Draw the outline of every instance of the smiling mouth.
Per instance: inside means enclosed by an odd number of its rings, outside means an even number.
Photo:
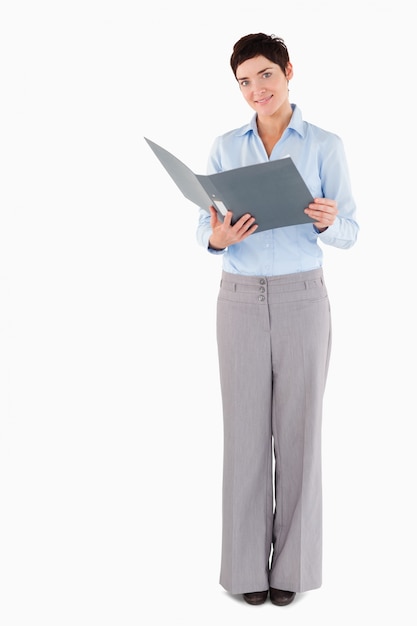
[[[259,99],[255,101],[258,104],[263,104],[269,101],[272,97],[272,95],[269,96],[262,99]]]

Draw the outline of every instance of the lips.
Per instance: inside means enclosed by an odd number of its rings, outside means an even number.
[[[264,104],[270,100],[273,96],[271,95],[262,99],[259,99],[255,101],[258,104]]]

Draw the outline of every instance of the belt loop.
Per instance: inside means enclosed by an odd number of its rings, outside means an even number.
[[[307,279],[305,282],[304,280],[304,285],[306,290],[309,288]]]
[[[236,292],[237,288],[237,287],[236,283],[233,283],[233,291]]]

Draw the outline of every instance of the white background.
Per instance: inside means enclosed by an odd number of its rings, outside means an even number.
[[[0,204],[0,623],[4,626],[70,626],[158,624],[206,625],[231,620],[244,624],[339,624],[414,623],[416,578],[415,447],[416,394],[415,333],[415,72],[414,13],[408,0],[253,2],[153,2],[77,0],[70,2],[5,0],[0,9]],[[215,308],[221,261],[208,255],[195,243],[196,208],[184,199],[143,140],[144,135],[168,148],[198,173],[203,173],[213,137],[248,121],[253,113],[242,99],[228,64],[233,43],[244,34],[261,31],[284,37],[295,69],[289,92],[307,120],[339,134],[344,139],[361,228],[358,244],[348,251],[325,248],[325,272],[332,305],[334,342],[325,406],[323,441],[325,520],[324,581],[322,589],[298,596],[290,607],[252,607],[228,595],[219,585],[222,430],[215,338]]]

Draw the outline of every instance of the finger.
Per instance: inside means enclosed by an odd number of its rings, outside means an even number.
[[[308,207],[309,210],[314,211],[318,213],[322,213],[326,212],[333,213],[335,212],[335,208],[333,206],[326,204],[320,204],[320,205],[311,203]]]
[[[338,211],[337,209],[337,205],[336,201],[325,198],[316,198],[313,203],[311,203],[308,207],[314,210],[323,211],[328,212],[334,215],[336,215]]]
[[[217,218],[217,213],[216,209],[212,206],[210,206],[209,209],[210,216],[213,221],[213,218]]]
[[[329,217],[333,220],[337,213],[338,212],[336,206],[324,205],[319,206],[311,204],[305,211],[311,218],[315,218],[320,219]]]
[[[243,230],[247,230],[254,224],[255,220],[255,218],[249,214],[245,214],[235,223],[235,227],[237,231]]]
[[[330,214],[323,211],[315,211],[307,209],[306,212],[309,217],[313,220],[314,225],[317,228],[326,228],[330,226],[334,223],[335,219],[335,215]]]
[[[335,217],[336,217],[335,213],[324,211],[312,210],[308,209],[304,211],[311,219],[323,221],[334,221]]]
[[[217,227],[219,221],[217,212],[215,208],[213,207],[209,207],[210,217],[210,225],[212,229],[216,228],[216,225]]]
[[[323,205],[336,206],[336,202],[333,200],[328,198],[322,197],[324,198],[319,197],[321,198],[315,198],[312,204],[319,205]]]

